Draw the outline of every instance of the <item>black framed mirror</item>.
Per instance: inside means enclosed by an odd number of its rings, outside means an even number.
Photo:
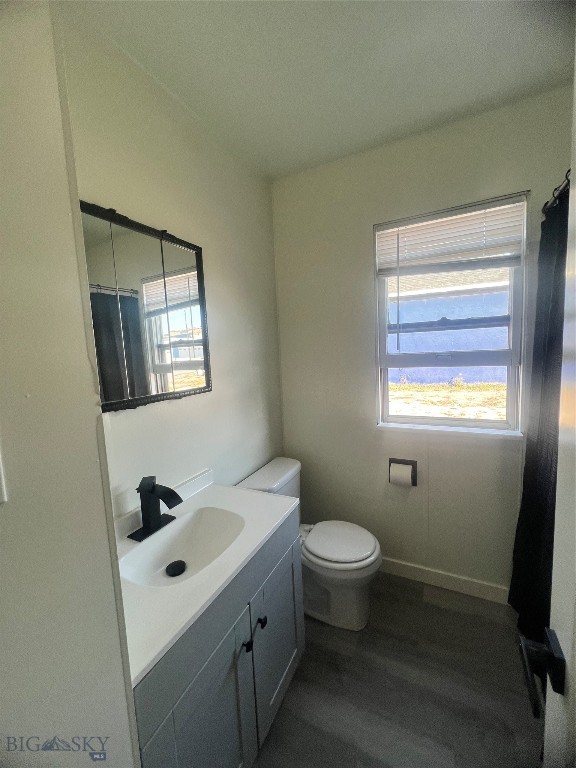
[[[90,293],[92,317],[100,386],[101,407],[104,412],[133,408],[153,402],[179,398],[210,391],[212,387],[209,356],[207,321],[202,258],[202,249],[198,246],[130,219],[116,212],[88,202],[80,201]]]

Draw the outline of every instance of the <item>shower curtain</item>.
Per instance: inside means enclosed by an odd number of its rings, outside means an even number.
[[[518,613],[518,630],[527,637],[540,642],[544,640],[544,628],[549,626],[552,577],[558,437],[558,422],[562,355],[565,273],[567,242],[569,193],[567,188],[558,198],[557,204],[547,210],[542,226],[538,264],[538,280],[531,388],[529,399],[529,414],[521,507],[517,526],[513,557],[513,571],[508,601]]]

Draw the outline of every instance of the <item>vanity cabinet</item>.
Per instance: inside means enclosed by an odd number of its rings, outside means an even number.
[[[237,768],[246,768],[254,762],[257,752],[257,731],[253,684],[252,645],[249,608],[247,607],[216,649],[173,710],[175,740],[178,766],[233,766]]]
[[[134,693],[143,768],[250,768],[277,712],[303,650],[303,618],[300,548],[297,511],[270,538],[215,600],[164,655],[136,687]]]
[[[262,745],[280,705],[300,657],[303,642],[302,625],[299,619],[296,595],[301,594],[301,566],[299,560],[300,549],[298,543],[279,562],[250,603],[253,645],[254,684],[256,701],[259,745]],[[298,560],[296,568],[293,563],[297,556]]]

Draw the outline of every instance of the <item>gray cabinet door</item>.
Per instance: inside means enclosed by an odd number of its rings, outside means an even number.
[[[142,768],[178,768],[172,713],[170,713],[151,739],[141,753],[141,762]]]
[[[270,728],[303,650],[303,626],[299,545],[295,545],[284,556],[266,580],[261,588],[250,602],[250,611],[253,637],[254,675],[257,707],[258,739],[261,746]]]
[[[249,768],[255,760],[257,752],[256,717],[254,702],[252,652],[245,647],[246,642],[250,650],[251,631],[248,606],[232,628],[226,635],[178,702],[173,711],[178,768]]]

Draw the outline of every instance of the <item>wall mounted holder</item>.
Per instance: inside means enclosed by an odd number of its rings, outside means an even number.
[[[389,458],[389,482],[391,482],[390,473],[391,475],[391,468],[392,464],[398,464],[407,465],[411,467],[411,485],[416,488],[417,484],[417,460],[411,460],[395,458]]]

